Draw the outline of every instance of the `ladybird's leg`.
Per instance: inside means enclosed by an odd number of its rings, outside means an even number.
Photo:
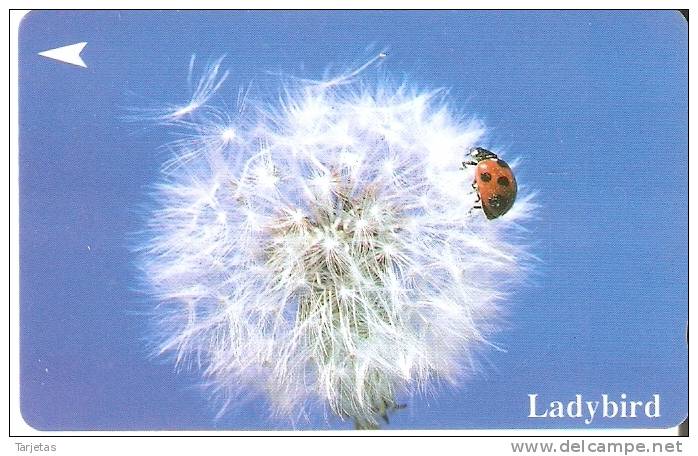
[[[473,211],[477,209],[482,209],[482,206],[477,204],[473,206],[472,206],[470,210],[468,212],[468,216],[472,215]]]
[[[475,203],[477,203],[481,201],[480,191],[479,193],[478,188],[476,181],[473,181],[471,185],[476,194],[477,199],[476,199]]]

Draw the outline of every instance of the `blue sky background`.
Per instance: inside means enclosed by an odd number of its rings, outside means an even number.
[[[520,185],[539,191],[539,218],[530,224],[530,238],[541,261],[534,285],[520,289],[510,300],[509,328],[494,339],[506,352],[489,351],[483,359],[483,371],[461,387],[408,402],[408,408],[393,414],[390,428],[487,428],[586,427],[577,420],[529,420],[528,393],[540,393],[543,400],[599,399],[602,393],[642,400],[661,394],[661,420],[595,420],[593,427],[666,427],[678,424],[687,412],[687,360],[685,337],[687,314],[687,22],[674,11],[618,12],[237,12],[32,12],[20,23],[20,118],[21,403],[24,420],[37,429],[236,429],[285,427],[266,418],[266,407],[255,402],[236,404],[230,414],[215,421],[216,408],[197,387],[197,374],[176,374],[170,364],[149,358],[143,341],[149,329],[146,320],[130,311],[151,304],[136,291],[138,280],[127,236],[141,226],[138,211],[167,154],[157,148],[173,138],[160,128],[123,122],[126,109],[187,101],[186,73],[191,54],[206,62],[225,54],[230,76],[223,94],[231,97],[252,81],[257,94],[277,94],[279,79],[269,71],[319,79],[328,67],[344,69],[367,58],[366,47],[389,48],[382,70],[423,87],[450,87],[452,103],[480,116],[490,128],[491,146],[523,159],[517,175]],[[39,57],[37,52],[87,40],[83,55],[87,70]],[[300,428],[352,428],[351,424],[318,415]]]

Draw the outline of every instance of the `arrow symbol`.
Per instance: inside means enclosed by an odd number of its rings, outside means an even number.
[[[48,50],[38,53],[38,55],[59,61],[70,64],[86,68],[87,66],[80,55],[87,42],[81,42]]]

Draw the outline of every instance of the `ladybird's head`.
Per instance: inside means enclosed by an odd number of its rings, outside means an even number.
[[[470,155],[475,162],[479,162],[483,160],[490,159],[498,159],[497,155],[490,151],[484,148],[480,147],[475,147],[470,150]]]

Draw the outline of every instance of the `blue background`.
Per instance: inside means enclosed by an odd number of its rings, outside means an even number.
[[[519,428],[585,426],[577,420],[529,420],[527,393],[540,393],[543,400],[599,399],[602,393],[642,400],[661,394],[662,419],[594,420],[598,427],[666,427],[678,424],[687,412],[687,359],[685,337],[687,314],[687,22],[676,12],[237,12],[33,12],[20,23],[21,403],[24,420],[37,429],[210,429],[277,428],[289,425],[267,420],[265,405],[253,402],[234,405],[232,412],[216,422],[216,408],[195,385],[197,374],[175,374],[171,364],[149,358],[143,342],[149,326],[135,310],[153,304],[136,291],[138,281],[128,235],[142,226],[138,211],[168,154],[158,147],[174,138],[163,129],[123,122],[127,108],[187,102],[186,72],[191,54],[205,62],[226,54],[225,66],[231,73],[223,94],[230,97],[251,81],[259,94],[277,95],[279,79],[268,71],[319,79],[330,65],[341,70],[363,61],[368,45],[389,49],[382,70],[423,87],[450,87],[454,104],[481,117],[491,127],[491,145],[523,158],[517,179],[530,190],[539,190],[537,219],[529,224],[534,253],[541,258],[533,284],[520,290],[510,301],[509,328],[493,340],[508,352],[489,351],[483,360],[483,371],[458,389],[446,389],[435,397],[415,399],[392,417],[390,428]],[[37,52],[87,40],[83,55],[87,70],[37,56]],[[299,428],[352,428],[351,424],[318,416]]]

